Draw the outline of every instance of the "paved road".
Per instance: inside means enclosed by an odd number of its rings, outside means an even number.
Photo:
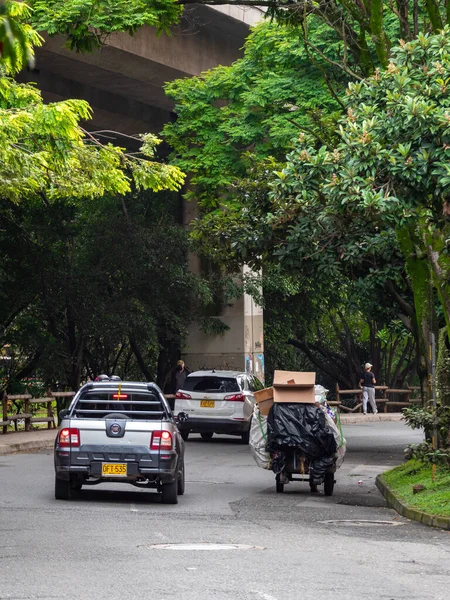
[[[187,490],[177,506],[162,506],[154,493],[121,486],[88,488],[72,503],[53,500],[52,455],[48,452],[0,457],[0,600],[67,598],[85,600],[170,600],[383,600],[445,600],[450,588],[450,534],[407,521],[388,509],[374,485],[375,474],[402,461],[403,447],[421,437],[398,422],[345,426],[349,449],[346,462],[338,474],[334,497],[310,494],[307,484],[290,484],[283,495],[275,494],[273,475],[255,467],[248,448],[225,436],[205,442],[193,435],[186,445]],[[240,544],[257,548],[237,550],[166,550],[149,548],[156,543],[199,543]],[[351,519],[353,523],[328,522]],[[383,520],[393,524],[373,524]]]

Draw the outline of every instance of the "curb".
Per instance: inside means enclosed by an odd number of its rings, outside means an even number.
[[[341,411],[340,415],[340,419],[342,424],[364,424],[383,421],[385,422],[389,421],[393,421],[397,422],[403,419],[403,413],[379,413],[375,415],[371,414],[365,416],[360,414],[356,415],[343,414]]]
[[[19,452],[36,451],[49,448],[52,448],[54,444],[54,440],[44,440],[40,441],[32,441],[0,446],[0,455],[6,455],[15,453]]]
[[[378,489],[385,499],[389,507],[392,508],[402,516],[410,520],[414,520],[431,527],[434,527],[446,530],[450,530],[450,517],[444,517],[431,515],[420,510],[413,508],[399,500],[388,485],[382,480],[382,475],[378,475],[376,478],[375,483]]]

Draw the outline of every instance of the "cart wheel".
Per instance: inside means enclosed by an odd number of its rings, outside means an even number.
[[[277,474],[276,477],[276,492],[279,493],[283,493],[284,489],[284,484],[280,482],[280,474]]]
[[[317,493],[318,491],[317,485],[314,483],[312,479],[310,479],[309,482],[310,489],[311,493]]]
[[[324,492],[325,496],[332,496],[334,487],[335,480],[334,479],[334,473],[326,473],[324,483]]]

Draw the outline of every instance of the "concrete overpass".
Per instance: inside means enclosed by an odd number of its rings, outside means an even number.
[[[123,34],[112,34],[101,49],[91,54],[75,54],[64,47],[64,37],[49,38],[36,54],[36,68],[32,71],[25,71],[19,76],[20,81],[36,82],[46,102],[75,98],[86,99],[94,110],[93,120],[84,125],[91,131],[111,130],[128,135],[146,132],[160,133],[164,124],[175,118],[172,102],[164,95],[163,84],[175,79],[195,75],[219,65],[228,65],[242,56],[242,48],[250,26],[262,18],[262,10],[254,8],[231,6],[210,7],[199,5],[187,6],[182,21],[173,31],[173,35],[157,37],[154,29],[148,27],[140,29],[134,36]],[[184,356],[189,368],[214,368],[251,369],[261,378],[264,370],[262,313],[248,296],[231,305],[223,307],[219,316],[231,329],[222,336],[205,335],[194,326],[191,330]],[[193,204],[184,207],[184,222],[186,226],[197,210]],[[109,139],[125,146],[135,145],[125,138],[118,136]],[[195,257],[191,257],[191,268],[199,272],[199,264]]]
[[[241,56],[243,43],[248,34],[249,25],[258,21],[262,15],[260,9],[225,6],[215,8],[199,5],[187,6],[182,22],[174,28],[172,37],[164,35],[157,37],[156,30],[148,27],[142,28],[133,36],[119,33],[111,35],[101,49],[91,54],[76,54],[64,48],[64,37],[49,38],[36,54],[36,68],[32,71],[24,71],[20,77],[21,81],[36,82],[41,90],[45,101],[54,101],[70,98],[81,98],[87,100],[94,110],[94,120],[88,125],[90,130],[111,129],[127,134],[146,132],[160,133],[163,125],[172,118],[172,102],[164,95],[163,83],[182,77],[197,75],[220,64],[228,65]]]

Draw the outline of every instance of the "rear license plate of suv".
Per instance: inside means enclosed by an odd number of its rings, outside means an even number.
[[[214,408],[215,406],[215,401],[209,400],[201,400],[200,403],[200,407],[209,408]]]
[[[102,476],[125,477],[127,476],[127,465],[124,463],[102,463]]]

